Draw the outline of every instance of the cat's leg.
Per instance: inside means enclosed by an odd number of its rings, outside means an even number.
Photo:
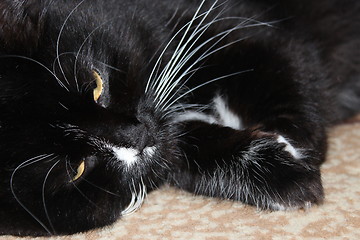
[[[194,193],[209,196],[236,200],[265,209],[281,210],[299,208],[307,208],[313,203],[320,203],[323,198],[323,192],[318,162],[318,154],[295,144],[291,140],[275,132],[266,132],[255,128],[243,130],[237,130],[229,127],[197,121],[187,121],[183,126],[187,133],[182,140],[182,148],[186,162],[183,166],[181,171],[174,175],[174,183],[181,188]]]
[[[252,48],[248,47],[241,57],[226,55],[217,72],[227,70],[236,63],[242,66],[254,67],[254,71],[229,79],[211,91],[205,89],[194,94],[199,100],[209,92],[215,93],[210,99],[212,110],[209,115],[194,113],[186,113],[179,118],[184,134],[180,142],[186,161],[181,171],[173,177],[175,184],[184,189],[199,194],[237,200],[263,208],[279,209],[305,208],[314,203],[319,203],[324,199],[319,166],[323,162],[326,150],[325,115],[324,106],[329,107],[326,103],[328,96],[324,89],[322,76],[318,74],[323,72],[315,59],[306,59],[312,63],[307,65],[303,62],[298,62],[301,57],[290,58],[297,49],[289,49],[290,57],[276,52],[278,48],[266,48],[256,45]]]

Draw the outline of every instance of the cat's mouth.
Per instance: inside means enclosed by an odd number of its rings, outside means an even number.
[[[118,160],[122,162],[128,167],[132,166],[138,162],[142,159],[146,158],[150,158],[154,155],[157,148],[158,147],[154,146],[146,147],[142,150],[141,151],[135,148],[129,147],[122,147],[112,146],[111,149],[112,150],[114,155]]]

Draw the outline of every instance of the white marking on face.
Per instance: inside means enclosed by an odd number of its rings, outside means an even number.
[[[218,122],[217,121],[213,116],[203,113],[194,111],[188,111],[186,112],[181,114],[177,117],[176,122],[193,121],[200,121],[205,122],[210,124],[214,124]]]
[[[139,151],[133,148],[117,147],[112,147],[112,149],[114,153],[117,158],[118,159],[123,162],[128,166],[130,166],[136,162],[139,158]]]
[[[220,119],[220,124],[224,126],[230,127],[237,130],[243,129],[243,125],[242,121],[239,116],[234,113],[230,110],[228,106],[224,100],[221,96],[216,96],[213,100],[215,107],[215,109],[219,115]]]
[[[289,141],[284,138],[284,137],[280,135],[277,139],[278,143],[282,143],[286,145],[286,146],[284,150],[290,153],[295,159],[299,159],[303,157],[301,153],[289,143]]]

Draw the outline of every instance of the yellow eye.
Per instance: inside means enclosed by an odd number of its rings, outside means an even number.
[[[103,81],[100,75],[97,71],[93,70],[92,72],[96,82],[96,87],[93,91],[93,95],[94,101],[98,101],[98,100],[101,95],[103,91]]]
[[[77,180],[83,175],[85,168],[85,163],[83,160],[78,167],[77,169],[77,173],[70,182],[73,182]]]

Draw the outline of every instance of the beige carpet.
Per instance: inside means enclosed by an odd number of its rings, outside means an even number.
[[[66,240],[121,239],[126,240],[130,239],[149,240],[157,239],[214,240],[243,239],[248,240],[281,239],[343,239],[356,240],[360,239],[360,116],[352,121],[330,130],[330,145],[327,161],[322,168],[326,199],[323,205],[316,206],[306,211],[272,212],[259,212],[255,208],[232,202],[199,197],[195,197],[190,194],[170,188],[164,188],[150,194],[141,209],[132,215],[120,220],[114,225],[108,228],[68,237],[55,237],[50,239]],[[0,240],[14,240],[14,237],[4,236]]]

